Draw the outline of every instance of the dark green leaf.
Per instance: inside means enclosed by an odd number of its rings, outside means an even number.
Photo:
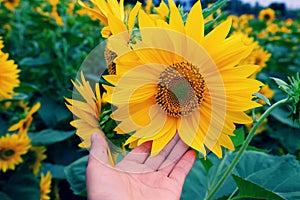
[[[59,179],[64,179],[66,178],[65,175],[64,171],[65,167],[66,166],[54,164],[48,163],[44,163],[42,164],[41,173],[42,171],[45,175],[49,170],[51,172],[52,178]]]
[[[272,118],[273,117],[282,123],[294,128],[300,128],[300,126],[294,123],[292,119],[289,116],[290,112],[282,108],[278,108],[274,109],[271,113]]]
[[[262,100],[269,105],[271,105],[271,104],[268,98],[266,97],[262,94],[258,92],[253,95],[255,96]]]
[[[19,61],[19,65],[22,66],[38,66],[47,64],[52,62],[53,60],[52,58],[48,57],[40,57],[36,58],[30,57],[27,57],[23,58],[23,59]]]
[[[283,200],[283,198],[273,193],[268,191],[261,187],[255,184],[245,180],[235,175],[233,175],[233,177],[239,188],[239,198],[249,198],[262,199],[279,200]]]
[[[242,128],[238,128],[240,129],[236,129],[234,132],[235,136],[231,136],[231,139],[235,147],[241,146],[243,144],[245,136],[244,129]]]
[[[84,195],[86,192],[86,169],[88,161],[88,156],[85,156],[77,160],[65,168],[65,174],[67,179],[71,186],[72,191],[77,195]]]
[[[38,111],[39,114],[44,122],[48,127],[55,128],[59,122],[69,117],[70,117],[70,113],[65,106],[65,105],[57,103],[55,100],[45,97],[44,97],[40,99],[41,104],[41,108]]]
[[[278,129],[268,135],[272,138],[276,138],[284,148],[285,149],[290,153],[296,153],[297,150],[300,149],[299,147],[300,143],[300,138],[299,129],[283,126],[283,127]]]
[[[2,192],[0,192],[0,199],[3,200],[12,200],[8,195]]]
[[[239,188],[241,192],[239,195],[243,198],[247,197],[248,198],[275,199],[299,199],[300,195],[300,185],[296,183],[300,180],[300,165],[298,161],[294,157],[290,155],[282,156],[274,156],[258,152],[248,151],[250,152],[245,153],[234,170],[233,174],[241,179],[236,178],[235,179],[236,183],[242,188]],[[245,180],[241,181],[240,179]]]
[[[200,161],[205,169],[207,175],[210,169],[213,165],[213,164],[208,158],[204,159],[205,158],[200,158]]]
[[[216,2],[211,6],[207,8],[203,9],[203,17],[206,18],[210,15],[214,13],[219,9],[220,9],[226,5],[227,0],[219,0]]]
[[[75,134],[75,131],[64,131],[51,129],[47,129],[42,131],[33,133],[28,133],[28,134],[32,141],[32,145],[48,145],[63,141],[67,139]]]
[[[40,192],[39,181],[33,174],[29,172],[25,172],[22,170],[12,174],[9,179],[3,187],[1,191],[5,193],[9,196],[14,200],[40,199]]]
[[[279,88],[285,90],[287,88],[288,84],[282,80],[277,78],[271,77],[271,79],[273,79],[275,81]]]

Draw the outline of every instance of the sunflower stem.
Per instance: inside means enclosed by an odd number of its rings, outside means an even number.
[[[283,105],[289,101],[289,98],[285,98],[287,99],[283,99],[275,103],[266,110],[257,121],[254,125],[252,129],[250,131],[242,146],[230,165],[227,169],[224,174],[220,179],[218,183],[210,190],[207,196],[206,200],[211,200],[218,190],[222,185],[227,178],[231,173],[231,172],[236,165],[240,158],[241,157],[248,146],[255,133],[257,130],[261,125],[265,118],[267,118],[272,111],[276,108],[282,105]]]

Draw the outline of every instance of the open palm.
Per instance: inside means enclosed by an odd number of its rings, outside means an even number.
[[[93,136],[92,143],[87,170],[87,189],[89,200],[138,200],[142,199],[149,200],[155,200],[159,199],[168,200],[172,200],[179,199],[180,197],[184,181],[186,176],[190,170],[195,160],[195,152],[191,150],[187,151],[188,147],[181,141],[177,135],[172,139],[169,143],[157,156],[151,157],[149,155],[151,144],[150,142],[143,144],[132,151],[119,163],[113,167],[109,166],[107,152],[107,144],[104,138],[102,138],[100,134],[94,134]]]

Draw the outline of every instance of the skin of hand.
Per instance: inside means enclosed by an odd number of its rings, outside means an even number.
[[[89,200],[161,200],[176,200],[180,198],[185,178],[191,169],[195,161],[196,153],[192,150],[188,150],[188,146],[183,143],[179,138],[177,134],[159,154],[150,158],[151,142],[147,142],[133,149],[129,154],[125,156],[123,160],[113,167],[109,165],[107,150],[108,146],[106,141],[100,134],[94,133],[91,139],[92,144],[90,152],[86,175],[87,192]]]

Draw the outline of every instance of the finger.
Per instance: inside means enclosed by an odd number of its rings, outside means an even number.
[[[194,163],[196,158],[196,154],[195,151],[191,150],[187,151],[175,166],[173,170],[171,172],[169,176],[172,180],[173,179],[182,186],[183,186],[185,179],[187,175],[191,169]]]
[[[173,169],[176,164],[182,157],[187,151],[189,147],[189,146],[184,143],[181,139],[179,139],[175,146],[172,150],[171,152],[158,169],[167,175],[171,174],[170,173]]]
[[[158,170],[159,168],[166,159],[170,153],[176,145],[179,139],[179,137],[177,133],[165,147],[163,150],[161,150],[159,154],[153,157],[148,157],[144,163],[147,166],[151,169],[154,170]]]
[[[151,142],[146,142],[135,148],[127,155],[125,157],[118,165],[122,165],[127,163],[130,162],[131,164],[134,163],[142,164],[146,160],[149,155],[149,154],[151,147]]]
[[[99,133],[94,133],[91,138],[91,146],[89,158],[89,162],[92,162],[97,161],[97,162],[101,161],[106,164],[109,164],[107,150],[108,150],[108,146],[106,141],[104,137]]]

